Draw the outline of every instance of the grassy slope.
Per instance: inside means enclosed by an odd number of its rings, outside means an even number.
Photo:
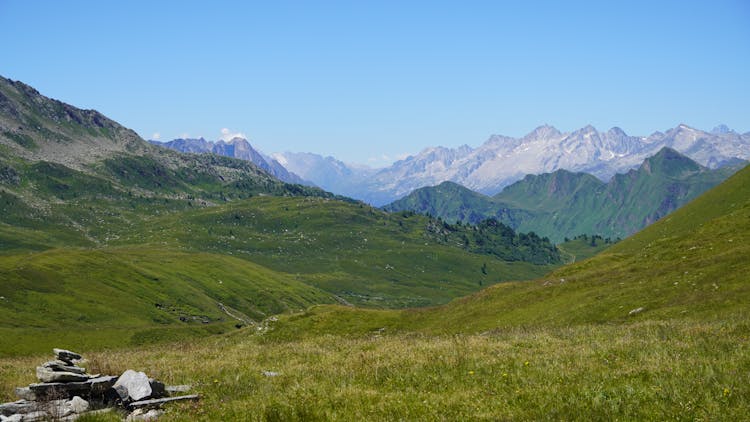
[[[245,330],[165,347],[145,347],[88,354],[92,370],[117,373],[129,367],[144,370],[171,383],[192,383],[203,398],[200,404],[171,407],[163,420],[364,420],[455,420],[745,420],[750,409],[750,316],[747,311],[750,219],[750,169],[745,169],[717,188],[643,232],[613,246],[593,258],[560,269],[545,279],[524,283],[504,283],[438,308],[403,311],[364,310],[337,306],[320,306],[285,317],[260,336]],[[33,367],[42,357],[0,360],[2,394],[9,399],[13,386],[33,381]],[[264,369],[281,373],[278,377],[263,377]],[[639,314],[627,315],[635,307],[645,307]]]
[[[330,295],[302,283],[287,275],[278,273],[243,260],[226,256],[197,253],[188,254],[153,248],[95,250],[69,249],[0,257],[0,316],[2,337],[13,341],[3,342],[0,354],[24,354],[47,349],[57,344],[67,347],[117,346],[225,331],[239,322],[219,309],[219,301],[243,319],[261,319],[270,314],[302,309],[312,304],[333,301]]]
[[[354,325],[351,332],[362,332],[380,327],[436,333],[477,332],[521,325],[530,327],[612,322],[625,323],[632,320],[686,318],[715,320],[726,316],[747,315],[746,306],[750,293],[747,275],[750,271],[750,203],[750,168],[746,168],[692,203],[634,236],[616,244],[590,259],[560,268],[541,279],[531,282],[503,283],[438,308],[392,312],[371,312],[363,326]],[[315,307],[307,313],[289,319],[290,339],[301,333],[320,333],[333,331],[358,318],[356,310],[342,310],[326,307]],[[629,316],[630,310],[645,308],[639,313]],[[307,324],[308,317],[315,322]]]
[[[166,248],[227,254],[247,259],[277,271],[294,274],[297,279],[335,294],[349,302],[362,305],[394,307],[419,306],[444,302],[500,281],[534,278],[550,270],[553,266],[501,261],[489,255],[467,254],[459,245],[445,244],[425,234],[429,220],[422,216],[407,216],[385,213],[367,206],[317,198],[285,198],[258,197],[248,200],[171,215],[153,220],[135,231],[123,233],[116,243],[129,244],[137,242],[156,244]]]
[[[185,201],[132,196],[118,199],[97,192],[50,205],[45,212],[25,206],[13,194],[4,194],[7,224],[0,227],[4,250],[0,257],[0,331],[10,341],[0,344],[0,354],[24,354],[60,343],[60,329],[67,333],[65,344],[106,347],[222,331],[236,323],[221,312],[216,303],[221,302],[257,321],[270,314],[304,309],[310,305],[345,300],[352,303],[380,307],[401,307],[442,303],[500,281],[537,277],[551,270],[551,266],[499,260],[489,255],[469,254],[456,245],[449,245],[424,232],[430,220],[422,216],[391,215],[360,204],[317,198],[260,196],[205,208],[189,207]],[[210,324],[185,324],[178,316],[206,317]],[[171,310],[156,307],[155,303],[169,303]]]
[[[87,354],[93,370],[114,373],[130,368],[144,370],[171,383],[192,383],[203,398],[199,405],[171,406],[163,420],[437,420],[745,420],[750,409],[750,318],[745,307],[748,301],[748,235],[750,231],[750,169],[746,169],[688,206],[637,235],[611,247],[594,258],[562,268],[541,281],[522,283],[505,283],[441,307],[406,311],[367,310],[323,305],[283,318],[262,335],[242,330],[227,335],[177,343],[172,347],[145,347]],[[13,386],[33,381],[33,367],[41,357],[0,360],[2,394],[10,400]],[[263,377],[264,369],[281,373],[278,377]],[[643,312],[627,316],[635,307],[644,307]]]
[[[592,245],[592,236],[582,235],[566,241],[557,245],[557,246],[567,263],[582,261],[592,257],[598,254],[612,245],[611,241],[609,242],[599,237],[595,237]]]

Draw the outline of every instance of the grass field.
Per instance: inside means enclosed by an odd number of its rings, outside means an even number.
[[[247,173],[224,186],[215,182],[241,163],[229,160],[198,173],[165,159],[109,161],[96,175],[84,175],[56,165],[44,169],[36,178],[17,181],[10,167],[0,170],[8,189],[0,189],[0,250],[0,401],[13,400],[13,388],[35,381],[34,366],[51,358],[51,347],[66,347],[85,354],[89,371],[117,375],[127,369],[141,370],[170,384],[192,384],[200,402],[172,406],[161,420],[748,420],[750,404],[750,168],[746,168],[695,201],[635,235],[597,252],[579,240],[562,245],[562,257],[530,236],[502,237],[502,227],[465,227],[407,213],[390,214],[357,203],[294,195],[295,187],[272,182],[259,173]],[[506,248],[515,241],[540,243],[523,251]],[[112,189],[103,174],[113,175],[120,185]],[[118,414],[88,420],[120,420]],[[519,253],[542,266],[519,260]],[[560,257],[573,263],[559,268]]]
[[[636,236],[616,244],[590,259],[566,266],[537,281],[503,283],[439,307],[410,310],[383,310],[321,305],[285,315],[263,332],[250,328],[162,345],[126,345],[108,350],[85,350],[92,371],[116,374],[128,368],[140,369],[169,383],[190,383],[202,397],[200,403],[172,406],[162,420],[728,420],[746,420],[750,407],[750,315],[747,311],[750,219],[749,170],[745,170],[702,198]],[[12,387],[34,381],[33,367],[45,358],[40,350],[35,356],[0,359],[0,396],[12,400]],[[276,377],[264,376],[263,371],[278,372]]]
[[[748,335],[750,330],[747,319],[716,321],[675,320],[528,329],[510,329],[483,334],[429,335],[414,333],[395,334],[375,331],[355,337],[327,334],[300,340],[276,341],[246,330],[167,346],[154,346],[88,353],[90,370],[116,374],[133,367],[170,383],[190,383],[203,399],[197,404],[171,406],[162,420],[603,420],[744,420],[750,410]],[[0,360],[2,400],[11,400],[12,386],[33,382],[33,367],[46,357],[32,357]],[[263,371],[278,372],[278,377],[265,377]]]

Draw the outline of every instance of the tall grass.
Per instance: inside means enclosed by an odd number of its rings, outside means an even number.
[[[172,406],[163,420],[685,420],[744,420],[750,412],[750,355],[748,348],[750,325],[745,318],[726,321],[648,321],[617,325],[586,325],[556,328],[514,329],[474,335],[433,336],[415,333],[389,334],[378,331],[355,337],[331,334],[293,341],[266,340],[264,335],[250,334],[252,330],[190,342],[87,354],[91,370],[116,373],[129,368],[142,370],[169,383],[189,383],[203,396],[200,403]],[[0,359],[1,398],[11,400],[11,387],[31,381],[38,358]],[[280,375],[268,378],[262,371],[274,371]]]

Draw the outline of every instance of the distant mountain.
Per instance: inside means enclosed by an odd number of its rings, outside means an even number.
[[[551,126],[543,125],[521,138],[493,135],[481,146],[474,148],[465,145],[457,148],[432,147],[380,170],[362,170],[349,167],[353,176],[341,186],[334,183],[324,184],[321,180],[337,177],[335,171],[325,172],[326,166],[316,166],[317,171],[304,175],[305,164],[296,162],[306,157],[302,154],[282,154],[286,161],[286,166],[311,181],[327,189],[378,205],[389,203],[421,187],[437,185],[445,181],[451,181],[488,195],[494,195],[505,187],[529,174],[550,173],[560,169],[589,173],[604,181],[609,181],[612,176],[636,168],[646,159],[665,147],[673,148],[704,166],[714,169],[750,158],[750,133],[739,134],[723,125],[708,133],[682,124],[665,132],[656,132],[647,137],[630,136],[617,127],[601,133],[590,125],[571,133],[563,133]]]
[[[181,337],[188,332],[222,332],[242,319],[242,324],[284,311],[304,309],[307,305],[334,302],[381,307],[409,307],[442,303],[497,282],[537,277],[562,264],[564,258],[548,239],[516,232],[494,220],[478,226],[455,225],[411,213],[391,214],[313,187],[284,183],[248,160],[257,158],[247,143],[240,140],[213,144],[223,153],[246,158],[240,159],[214,154],[188,154],[152,145],[133,132],[93,110],[83,110],[46,97],[26,85],[0,78],[0,315],[0,330],[13,329],[16,335],[0,352],[38,344],[39,327],[49,334],[46,339],[60,345],[60,329],[80,340],[80,329],[109,331],[108,338],[137,344],[145,338],[165,340]],[[181,140],[183,149],[195,151],[206,149],[206,140]]]
[[[388,211],[408,210],[440,217],[448,221],[461,221],[475,223],[491,216],[519,231],[532,231],[558,242],[579,234],[596,234],[612,238],[628,236],[668,214],[727,178],[741,167],[736,165],[710,169],[665,146],[655,155],[646,159],[638,169],[615,175],[607,184],[590,174],[563,170],[537,175],[528,175],[493,197],[483,195],[451,182],[445,182],[437,186],[419,189],[407,196],[384,207]]]
[[[68,246],[77,235],[77,244],[89,244],[95,237],[91,231],[92,221],[131,224],[131,214],[143,211],[144,207],[157,214],[262,194],[284,196],[316,196],[330,198],[334,196],[317,188],[284,183],[249,161],[219,156],[186,154],[151,145],[132,131],[94,110],[84,110],[44,96],[24,83],[0,77],[0,193],[9,207],[0,216],[0,231],[19,225],[38,231],[39,237],[21,235],[20,242],[49,245],[63,240]],[[67,230],[43,230],[49,225]],[[95,201],[95,206],[81,206],[90,201]],[[7,243],[0,242],[0,246],[7,247]]]
[[[370,192],[367,187],[377,170],[366,167],[347,164],[332,157],[324,157],[320,155],[311,153],[299,153],[285,152],[272,154],[273,158],[292,172],[299,175],[304,179],[311,181],[321,188],[331,192],[337,192],[341,195],[360,198],[372,203],[379,203],[370,199],[383,197],[377,190]],[[385,194],[385,198],[390,197]]]
[[[160,146],[186,153],[212,153],[223,156],[236,158],[252,162],[259,167],[275,177],[285,182],[299,184],[312,185],[312,183],[306,181],[297,175],[288,171],[285,167],[276,160],[265,156],[254,149],[246,139],[240,137],[236,137],[228,141],[220,140],[216,142],[208,141],[203,138],[193,139],[176,139],[168,142],[150,141],[154,145]]]

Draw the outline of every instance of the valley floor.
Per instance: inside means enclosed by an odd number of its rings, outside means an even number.
[[[195,341],[133,349],[86,353],[90,372],[119,373],[128,368],[142,370],[171,384],[192,384],[203,399],[198,403],[172,406],[161,420],[632,420],[745,420],[750,412],[750,319],[738,317],[732,320],[700,322],[691,320],[642,321],[623,324],[587,325],[559,328],[522,328],[468,335],[432,336],[414,332],[390,333],[378,330],[356,336],[322,335],[294,341],[278,340],[277,336],[257,333],[252,328]],[[13,387],[34,381],[34,368],[44,356],[0,359],[0,400],[14,400]],[[263,371],[277,372],[278,376],[265,376]]]

